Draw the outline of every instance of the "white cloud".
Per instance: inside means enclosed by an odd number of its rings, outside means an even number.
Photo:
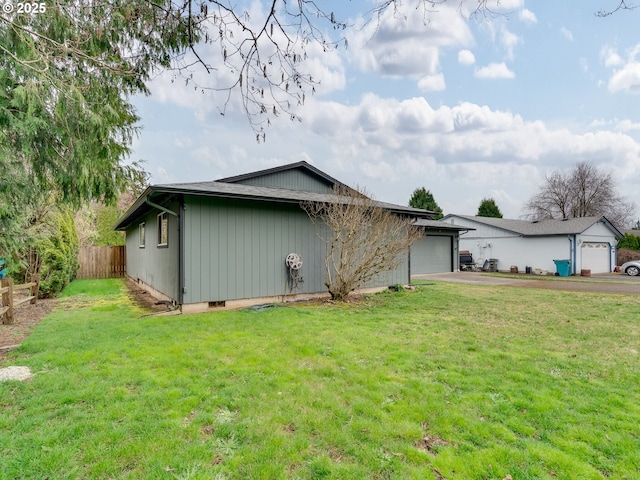
[[[568,41],[573,42],[574,40],[573,34],[570,30],[563,26],[560,31],[561,33]]]
[[[418,82],[418,88],[422,91],[442,91],[446,89],[446,85],[444,75],[440,73],[435,75],[427,75],[421,78]]]
[[[613,68],[613,72],[608,81],[608,88],[610,92],[615,93],[620,92],[637,94],[640,93],[640,63],[637,59],[640,53],[640,43],[628,51],[626,60],[619,56],[613,48],[606,47],[600,52],[606,67]]]
[[[603,47],[600,53],[600,55],[603,60],[605,67],[615,67],[624,64],[624,61],[614,48],[610,47]]]
[[[608,84],[609,91],[613,93],[619,92],[634,93],[640,93],[640,63],[634,62],[626,64],[623,68],[616,71],[610,78]]]
[[[402,101],[384,99],[370,94],[363,97],[361,103],[345,109],[324,105],[314,106],[310,118],[318,145],[324,152],[317,153],[318,167],[337,164],[347,183],[362,183],[362,176],[371,179],[364,184],[376,191],[386,201],[405,202],[409,200],[398,197],[409,179],[444,185],[450,190],[465,191],[464,198],[469,198],[479,189],[477,195],[486,195],[489,188],[504,189],[514,198],[514,204],[526,201],[537,178],[543,178],[545,173],[564,166],[568,167],[579,161],[591,161],[596,157],[604,164],[619,164],[623,169],[631,162],[640,163],[640,146],[630,137],[621,133],[598,131],[578,135],[566,129],[550,129],[542,122],[526,122],[518,115],[471,103],[434,108],[423,98],[418,97]],[[517,217],[520,206],[514,205],[506,214]],[[360,120],[365,117],[370,120],[365,129]],[[314,149],[306,140],[303,148]],[[324,124],[319,133],[315,126]],[[330,127],[332,134],[328,138],[326,132]],[[456,210],[461,213],[458,203]]]
[[[525,8],[521,10],[520,10],[518,14],[519,19],[524,23],[533,24],[537,23],[537,18],[535,14],[531,11]]]
[[[511,32],[504,30],[501,36],[501,41],[506,51],[507,58],[512,60],[514,57],[514,52],[515,48],[518,44],[520,42],[520,38],[516,35]]]
[[[422,96],[401,101],[380,98],[372,94],[363,96],[360,104],[350,107],[334,108],[330,105],[316,105],[311,108],[311,122],[315,131],[318,122],[331,125],[332,135],[331,143],[343,158],[381,160],[397,154],[424,158],[426,152],[440,163],[466,163],[480,160],[497,164],[507,161],[547,162],[555,166],[558,158],[569,163],[584,159],[601,158],[606,161],[616,158],[640,158],[640,146],[632,138],[620,133],[599,131],[575,134],[566,129],[550,129],[542,122],[525,122],[521,116],[509,112],[492,110],[488,107],[466,102],[453,107],[441,106],[435,110]],[[347,145],[355,145],[353,149],[342,149]],[[325,138],[326,128],[322,128],[321,135]],[[362,121],[368,119],[365,127]]]
[[[506,17],[497,17],[488,22],[480,23],[479,26],[480,30],[490,37],[492,42],[504,49],[504,58],[511,60],[515,57],[515,47],[521,42],[521,38],[513,32],[509,30],[509,24]]]
[[[614,125],[617,130],[624,132],[640,131],[640,123],[634,122],[628,119],[622,120],[616,120]]]
[[[481,197],[494,196],[506,218],[517,218],[523,205],[534,192],[546,174],[559,168],[568,168],[579,161],[598,161],[623,179],[625,188],[631,188],[640,181],[640,144],[629,135],[637,132],[638,125],[627,121],[601,121],[593,124],[586,133],[575,133],[566,128],[552,128],[540,121],[525,121],[520,115],[469,102],[451,106],[433,107],[423,96],[400,100],[365,94],[354,106],[311,98],[305,108],[305,121],[292,123],[286,119],[279,120],[268,130],[266,144],[255,144],[248,129],[235,128],[230,117],[222,123],[208,119],[206,131],[183,142],[182,150],[173,151],[162,166],[154,166],[154,184],[217,178],[304,159],[348,184],[365,186],[380,200],[407,204],[412,189],[422,186],[431,189],[441,207],[447,212],[475,214]],[[180,131],[167,140],[173,144]],[[185,160],[189,162],[189,168],[184,170]],[[238,118],[238,126],[246,121]]]
[[[353,63],[362,70],[389,76],[410,76],[418,79],[428,75],[438,75],[440,66],[439,57],[441,47],[468,46],[472,40],[472,35],[465,19],[456,8],[448,4],[439,5],[437,13],[422,9],[425,5],[415,0],[411,0],[400,6],[401,11],[397,12],[392,8],[385,9],[379,21],[371,22],[360,28],[350,30],[348,53]],[[416,9],[424,14],[416,14]]]
[[[202,122],[213,112],[223,112],[227,115],[239,114],[244,115],[243,99],[237,86],[240,68],[244,62],[244,57],[238,54],[233,57],[238,59],[236,64],[230,67],[224,64],[220,51],[220,45],[215,42],[211,44],[202,43],[195,46],[200,58],[205,59],[211,71],[206,70],[191,52],[180,63],[183,69],[180,75],[175,70],[162,73],[150,84],[153,98],[163,103],[169,103],[191,110],[194,116]],[[304,58],[295,64],[298,70],[313,78],[315,85],[315,95],[320,96],[344,89],[346,83],[345,70],[341,52],[316,42],[304,43],[304,57],[301,50],[296,51]],[[264,67],[271,78],[271,84],[281,83],[282,70],[289,71],[288,67],[284,67],[278,61],[275,44],[282,46],[290,42],[295,45],[303,45],[294,36],[286,37],[279,29],[275,29],[273,37],[261,39],[260,55],[265,63]],[[273,103],[274,98],[268,95],[273,94],[276,101],[283,104],[291,100],[295,105],[297,101],[278,88],[271,89],[262,74],[262,68],[258,68],[250,79],[244,77],[244,81],[255,87],[255,92],[265,91],[264,103]],[[266,18],[263,2],[253,1],[246,16],[254,26],[262,27],[260,21]],[[233,39],[238,46],[248,34],[232,22],[228,27],[228,37]],[[247,102],[258,111],[262,96],[257,92],[257,102]],[[297,90],[292,81],[291,90]],[[305,95],[311,95],[311,91],[307,91]],[[233,61],[230,55],[228,61]]]
[[[477,78],[486,79],[510,79],[515,78],[515,73],[508,68],[504,62],[502,63],[492,63],[484,67],[482,67],[476,70],[475,75]]]
[[[458,62],[463,65],[473,65],[475,62],[475,57],[473,53],[469,50],[465,49],[458,51]]]
[[[514,11],[523,8],[524,4],[524,0],[486,0],[486,8],[492,11]]]

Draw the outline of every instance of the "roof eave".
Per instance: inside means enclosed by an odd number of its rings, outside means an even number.
[[[602,216],[600,220],[604,222],[614,233],[617,239],[620,239],[624,237],[624,234],[616,227],[604,216]]]
[[[160,194],[173,194],[212,197],[254,201],[269,202],[284,204],[299,204],[304,199],[286,198],[280,197],[276,195],[272,196],[264,195],[253,195],[248,193],[228,192],[221,192],[198,190],[193,190],[181,187],[174,187],[170,185],[149,186],[134,203],[120,218],[114,226],[114,230],[126,230],[136,219],[140,217],[147,204],[146,200],[152,196]],[[417,218],[431,219],[435,212],[410,207],[406,207],[378,202],[381,207],[396,214],[405,215]]]
[[[131,218],[135,219],[134,213],[144,204],[146,204],[146,196],[153,192],[154,187],[149,185],[145,190],[136,200],[121,216],[117,221],[113,228],[115,230],[124,230],[132,223],[127,221]]]

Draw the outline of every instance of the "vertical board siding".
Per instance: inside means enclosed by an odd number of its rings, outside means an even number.
[[[125,246],[87,246],[80,248],[78,257],[79,267],[76,278],[81,279],[95,279],[116,278],[125,276],[126,270],[126,250]]]
[[[184,303],[195,303],[288,294],[285,258],[288,253],[295,252],[302,254],[304,264],[301,273],[305,280],[294,293],[308,293],[324,291],[324,276],[322,270],[316,268],[318,251],[322,246],[307,215],[297,206],[284,207],[271,204],[196,197],[187,197],[186,202],[185,237],[185,291]]]
[[[326,292],[324,266],[325,245],[316,233],[316,228],[298,205],[287,206],[246,201],[200,197],[185,197],[185,304],[283,295],[287,294]],[[293,292],[287,287],[286,255],[293,252],[300,253],[304,262],[300,274],[304,279]],[[406,282],[408,277],[408,267],[405,255],[402,265],[394,271],[379,276],[368,286],[382,286]]]
[[[243,180],[237,183],[255,186],[262,186],[314,192],[319,193],[332,193],[333,187],[329,182],[326,182],[312,176],[306,172],[299,170],[289,170],[287,171],[277,172]]]
[[[154,211],[136,222],[127,229],[126,234],[127,275],[135,280],[140,280],[177,302],[178,298],[179,273],[178,269],[179,259],[179,236],[178,219],[172,215],[168,215],[168,246],[164,248],[158,248],[157,218],[158,210]],[[146,225],[146,231],[145,248],[139,248],[139,225],[144,221]],[[172,204],[167,207],[177,213],[179,204]]]

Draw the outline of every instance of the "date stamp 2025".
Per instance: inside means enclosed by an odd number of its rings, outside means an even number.
[[[20,14],[33,15],[45,13],[47,8],[46,3],[42,2],[25,2],[21,1],[17,2],[14,2],[10,0],[0,0],[2,13],[9,14]]]

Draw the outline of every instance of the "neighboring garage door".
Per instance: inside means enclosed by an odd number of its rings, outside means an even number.
[[[412,275],[418,274],[452,272],[452,237],[448,236],[426,236],[411,246],[411,264],[410,266]]]
[[[603,273],[610,272],[610,249],[608,243],[585,242],[582,245],[581,251],[582,269],[589,269],[593,273]]]

